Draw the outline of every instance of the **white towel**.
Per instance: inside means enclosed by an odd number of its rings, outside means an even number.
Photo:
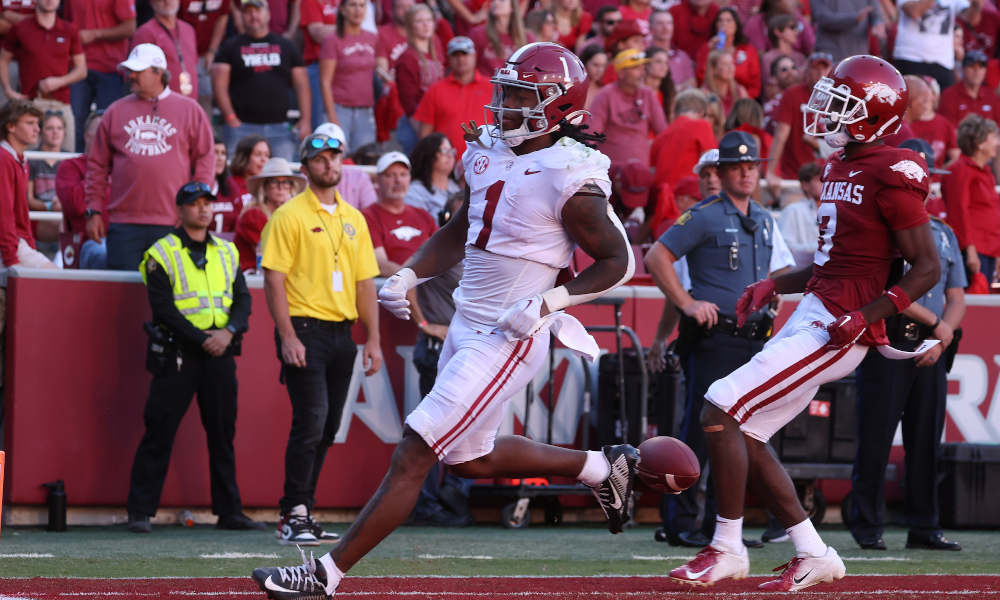
[[[899,360],[916,357],[924,353],[934,346],[941,342],[940,340],[926,339],[914,351],[910,352],[903,351],[887,346],[877,346],[878,352],[887,358],[893,360]]]
[[[586,330],[584,326],[574,317],[562,311],[558,311],[541,318],[531,337],[551,331],[559,341],[578,356],[582,356],[592,363],[596,361],[600,354],[600,349],[595,340]],[[511,342],[516,339],[508,332],[503,333]]]

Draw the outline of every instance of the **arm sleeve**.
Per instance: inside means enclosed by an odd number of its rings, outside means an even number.
[[[87,161],[85,190],[87,207],[96,210],[105,211],[105,201],[108,196],[108,180],[112,153],[109,126],[114,117],[108,111],[102,118],[98,126]]]
[[[202,182],[211,185],[215,180],[215,168],[214,139],[213,132],[206,113],[198,106],[194,106],[191,112],[195,115],[191,137],[191,154],[190,159],[192,164],[193,180]]]
[[[289,273],[297,257],[298,243],[298,234],[295,220],[277,211],[270,218],[261,235],[261,239],[263,248],[262,267],[267,269],[285,273]]]
[[[410,116],[414,114],[419,104],[420,88],[420,71],[419,61],[410,50],[404,52],[396,64],[396,83],[399,94],[399,101],[406,114]]]
[[[79,28],[75,25],[71,23],[71,46],[70,55],[73,56],[85,53],[82,44],[79,33]]]
[[[86,209],[84,185],[85,181],[75,162],[67,161],[62,161],[57,169],[55,185],[56,194],[62,204],[65,222],[68,223],[75,219],[82,217],[83,213]]]
[[[230,311],[229,324],[233,326],[239,334],[247,331],[249,327],[249,317],[251,313],[252,299],[246,283],[245,278],[241,270],[237,269],[237,273],[232,286],[233,302]]]
[[[884,188],[875,195],[876,200],[883,215],[892,231],[898,231],[919,226],[930,220],[923,202],[927,195],[926,191],[922,193],[916,189],[910,188]]]
[[[698,213],[689,210],[682,214],[677,220],[658,240],[662,244],[678,259],[686,255],[702,243],[704,236],[703,220]]]
[[[964,248],[970,244],[967,228],[967,221],[968,169],[963,165],[956,163],[952,169],[952,173],[942,177],[941,185],[942,197],[947,208],[948,216],[948,223],[952,228],[958,241],[959,249]]]
[[[16,25],[11,27],[7,34],[2,37],[2,48],[16,54],[17,51],[20,45],[18,37],[18,29]],[[12,86],[15,82],[11,81]]]
[[[148,258],[143,266],[146,270],[148,296],[154,319],[158,322],[167,326],[185,342],[199,346],[209,337],[206,333],[196,327],[179,312],[173,299],[173,291],[167,275],[154,258]],[[153,264],[160,268],[149,269],[149,264]]]
[[[839,32],[851,29],[857,24],[857,19],[855,14],[849,13],[839,13],[832,11],[824,0],[811,0],[810,5],[813,20],[816,24],[818,29],[830,32]],[[876,13],[880,14],[880,10],[876,9]]]
[[[338,60],[339,56],[339,42],[340,40],[335,33],[326,37],[321,45],[319,59]]]
[[[134,0],[118,0],[115,4],[115,16],[119,23],[123,22],[129,19],[136,18],[136,9]]]
[[[14,266],[19,262],[17,257],[18,239],[15,222],[16,201],[13,193],[0,194],[0,257],[6,267]],[[16,176],[11,165],[8,161],[4,161],[4,165],[0,171],[0,189],[9,190],[14,189]],[[24,197],[23,202],[28,201]]]
[[[322,21],[322,17],[317,0],[303,0],[300,6],[300,27],[304,35],[308,35],[307,26],[312,23]],[[228,1],[223,3],[228,5]]]

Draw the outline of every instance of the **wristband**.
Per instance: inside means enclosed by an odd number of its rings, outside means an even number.
[[[887,294],[897,309],[897,313],[902,313],[906,308],[910,306],[911,301],[906,293],[897,285],[888,290]]]
[[[428,324],[427,320],[425,319],[418,324],[418,329],[423,330]]]
[[[406,290],[412,289],[418,285],[430,279],[431,278],[418,278],[413,270],[407,267],[405,267],[395,274],[400,277],[406,286]]]
[[[568,291],[565,286],[560,286],[544,292],[541,296],[550,313],[562,310],[570,305],[570,296]]]
[[[46,201],[44,204],[47,212],[48,211],[52,211],[53,201]]]
[[[935,322],[931,327],[933,332],[942,322],[942,319],[939,317],[937,317]]]
[[[225,117],[224,121],[227,122],[227,123],[237,119],[238,118],[234,113]]]

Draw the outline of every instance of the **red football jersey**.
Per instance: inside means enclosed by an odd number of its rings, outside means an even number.
[[[812,278],[805,291],[816,294],[835,317],[860,309],[873,301],[883,293],[893,259],[899,256],[892,232],[920,226],[929,220],[923,201],[929,192],[930,178],[923,160],[912,150],[882,146],[876,146],[865,150],[849,160],[844,160],[842,151],[831,156],[823,169],[821,203],[817,213],[820,231]],[[868,345],[887,345],[884,321],[871,324],[859,342]]]

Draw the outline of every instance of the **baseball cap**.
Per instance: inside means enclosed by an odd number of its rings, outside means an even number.
[[[650,61],[643,51],[636,49],[627,49],[618,53],[614,59],[614,67],[616,72],[623,69],[644,65]]]
[[[163,50],[155,44],[148,43],[144,43],[136,46],[130,53],[127,60],[119,64],[118,68],[136,72],[140,72],[153,67],[163,69],[167,69],[167,63]]]
[[[456,52],[462,52],[468,54],[475,54],[475,48],[474,43],[470,38],[463,36],[455,36],[447,43],[447,54],[450,55]]]
[[[637,19],[628,19],[620,22],[615,28],[605,41],[605,51],[611,51],[615,44],[634,36],[645,36],[649,34],[649,29],[648,24],[644,21],[640,21]]]
[[[328,149],[343,153],[345,148],[340,139],[321,133],[312,133],[303,140],[299,147],[300,162],[313,158]]]
[[[648,167],[638,162],[629,162],[622,169],[619,176],[620,187],[618,191],[622,202],[628,208],[646,207],[649,199],[649,192],[655,182],[655,176]]]
[[[832,54],[825,52],[813,52],[808,58],[808,63],[811,65],[820,62],[824,62],[828,65],[832,66],[833,62]]]
[[[972,51],[967,51],[962,61],[962,67],[966,67],[975,64],[988,65],[988,58],[986,54],[979,50],[970,50]]]
[[[267,0],[241,0],[241,10],[248,6],[254,6],[260,8],[269,9],[269,6]]]
[[[321,134],[339,140],[344,153],[348,153],[349,151],[346,140],[346,136],[343,130],[339,125],[328,122],[320,125],[312,132],[315,134]]]
[[[381,156],[376,163],[376,170],[377,174],[381,174],[392,165],[398,163],[404,164],[408,169],[412,168],[410,162],[406,155],[401,152],[396,151],[392,151]]]
[[[702,154],[697,163],[693,168],[695,175],[699,177],[703,168],[707,166],[718,166],[719,158],[719,149],[712,149]]]
[[[191,181],[180,188],[176,195],[176,204],[179,206],[192,203],[200,198],[205,197],[209,198],[213,202],[217,200],[216,196],[212,193],[211,188],[208,184],[196,181]]]
[[[684,196],[691,196],[700,200],[701,196],[699,188],[699,182],[697,177],[691,176],[687,176],[680,179],[675,186],[673,190],[675,197]]]

